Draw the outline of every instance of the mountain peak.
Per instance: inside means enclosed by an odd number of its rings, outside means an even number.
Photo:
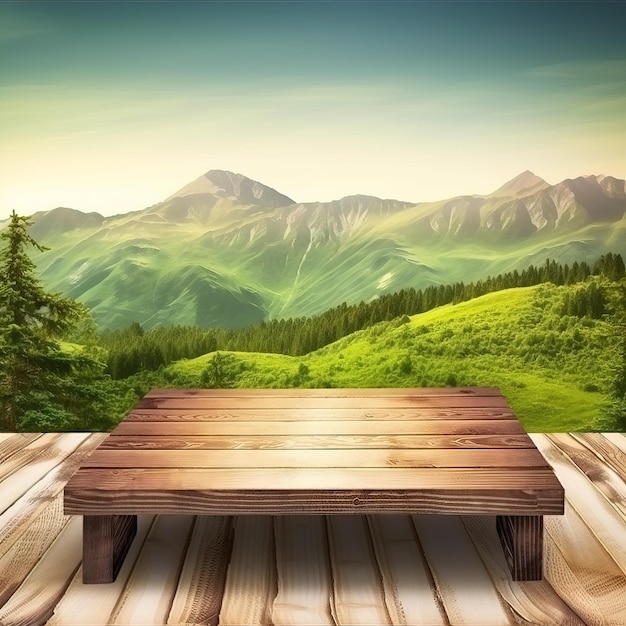
[[[531,193],[536,192],[543,188],[550,186],[546,181],[529,170],[526,170],[521,173],[510,180],[489,195],[494,196],[512,196],[524,193]]]
[[[192,195],[211,195],[218,198],[233,198],[243,204],[249,204],[272,208],[286,206],[296,203],[292,199],[261,183],[248,178],[241,174],[218,169],[210,170],[175,193],[166,200]]]

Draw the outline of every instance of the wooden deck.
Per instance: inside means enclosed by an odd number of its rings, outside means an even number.
[[[303,624],[450,624],[497,625],[514,624],[623,626],[626,622],[626,436],[622,434],[573,434],[531,435],[532,440],[556,473],[566,494],[565,516],[545,516],[544,581],[512,582],[497,536],[494,516],[417,515],[249,516],[140,515],[137,537],[115,583],[105,585],[82,584],[82,518],[63,515],[63,488],[80,463],[103,441],[107,434],[74,433],[22,434],[0,433],[0,622],[1,626],[140,624]]]

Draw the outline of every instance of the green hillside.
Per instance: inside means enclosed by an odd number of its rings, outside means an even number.
[[[591,264],[608,251],[626,254],[626,182],[607,176],[578,177],[552,186],[527,171],[488,196],[461,196],[436,202],[412,203],[354,194],[335,201],[298,203],[244,176],[221,171],[210,171],[166,200],[144,210],[106,218],[61,207],[35,216],[32,233],[49,250],[33,255],[45,288],[87,304],[101,328],[114,329],[138,322],[145,328],[174,324],[218,328],[241,328],[264,320],[317,315],[344,302],[352,305],[406,288],[474,281],[543,263],[547,257],[564,264],[584,261]]]
[[[254,353],[217,353],[224,371],[223,386],[252,387],[333,387],[496,386],[500,388],[528,431],[546,432],[619,428],[608,417],[610,391],[618,356],[618,338],[606,315],[601,319],[568,315],[565,310],[567,300],[586,285],[557,286],[545,284],[533,287],[511,289],[486,295],[464,303],[443,306],[423,314],[382,323],[353,334],[304,357]],[[176,362],[166,369],[165,376],[174,385],[200,386],[203,371],[210,372],[216,352],[193,359]]]

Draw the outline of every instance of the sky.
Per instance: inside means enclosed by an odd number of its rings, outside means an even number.
[[[338,1],[90,1],[56,2],[0,2],[0,220],[13,211],[25,215],[62,206],[109,215],[142,209],[159,202],[210,169],[230,170],[260,181],[299,202],[326,201],[357,193],[416,202],[442,199],[462,194],[488,194],[527,168],[551,183],[582,175],[604,174],[626,179],[626,2],[552,1]]]

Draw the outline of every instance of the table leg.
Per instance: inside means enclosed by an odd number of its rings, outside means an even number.
[[[497,516],[497,529],[511,572],[513,581],[521,581],[542,580],[543,544],[543,516]]]
[[[84,515],[83,520],[83,583],[87,584],[102,583],[109,583],[114,582],[137,531],[137,515]]]

